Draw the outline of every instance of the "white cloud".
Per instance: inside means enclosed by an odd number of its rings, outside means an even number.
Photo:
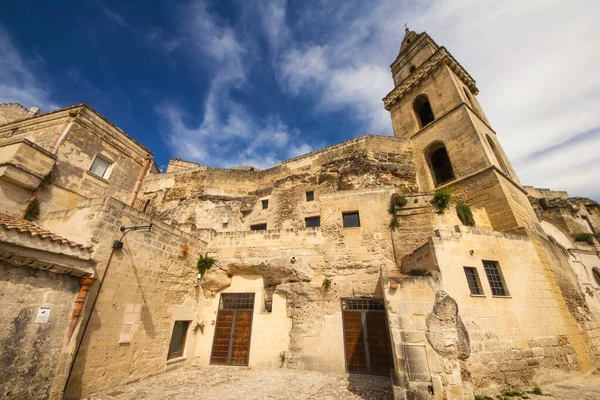
[[[393,87],[388,66],[395,58],[404,33],[404,22],[419,32],[425,30],[441,45],[446,46],[476,80],[481,91],[479,98],[503,146],[524,184],[569,190],[572,195],[592,195],[599,199],[593,166],[582,172],[579,161],[597,158],[595,146],[570,146],[553,154],[560,155],[560,164],[552,168],[540,158],[532,159],[531,155],[564,142],[578,134],[600,126],[597,115],[600,104],[600,71],[597,67],[600,61],[600,25],[596,23],[600,10],[600,2],[594,1],[479,1],[471,0],[404,3],[392,0],[374,3],[348,2],[338,9],[322,1],[301,12],[299,19],[290,23],[292,32],[317,32],[305,40],[290,40],[279,61],[279,80],[283,88],[294,95],[318,97],[317,110],[322,111],[325,104],[330,109],[350,108],[349,117],[365,122],[366,130],[391,133],[389,115],[383,108],[381,100]],[[328,29],[325,35],[322,31],[325,23]]]
[[[281,159],[292,157],[311,150],[311,147],[302,140],[297,130],[289,127],[276,115],[271,115],[266,118],[260,119],[253,115],[231,95],[231,91],[248,83],[247,76],[253,60],[251,50],[255,43],[238,37],[236,29],[226,21],[208,12],[205,3],[198,1],[185,10],[185,20],[182,26],[183,36],[192,49],[192,54],[210,77],[210,86],[202,109],[198,111],[203,115],[202,122],[197,126],[187,122],[189,118],[179,105],[171,104],[164,104],[156,109],[167,121],[167,142],[176,154],[188,159],[213,166],[224,167],[232,167],[242,165],[250,165],[260,168],[269,168]]]
[[[48,90],[35,75],[33,66],[36,62],[40,62],[41,58],[36,56],[37,61],[31,62],[25,59],[13,44],[8,34],[0,26],[0,103],[6,103],[17,102],[28,108],[31,107],[37,107],[46,110],[57,108],[56,104],[50,99],[50,95]]]

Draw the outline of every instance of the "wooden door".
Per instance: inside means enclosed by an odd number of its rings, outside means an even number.
[[[220,303],[215,328],[210,364],[231,365],[248,365],[254,301],[254,293],[230,293],[221,295]]]
[[[342,301],[343,315],[344,341],[346,360],[346,368],[347,372],[369,373],[383,375],[388,375],[392,365],[390,344],[385,309],[382,302],[370,299],[350,299]]]

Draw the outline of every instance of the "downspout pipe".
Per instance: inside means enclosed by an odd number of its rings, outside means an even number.
[[[130,206],[134,206],[136,200],[141,186],[142,181],[146,175],[150,167],[152,160],[152,155],[148,154],[145,158],[142,169],[139,175],[135,184],[134,189],[131,196],[129,204]]]

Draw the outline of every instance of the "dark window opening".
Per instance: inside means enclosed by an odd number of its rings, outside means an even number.
[[[484,269],[486,273],[492,292],[493,296],[507,296],[507,294],[498,263],[494,261],[483,261]]]
[[[435,180],[436,186],[444,183],[454,179],[453,169],[446,150],[444,146],[432,152],[430,159],[431,166]]]
[[[174,325],[170,343],[168,353],[167,359],[170,359],[182,357],[185,349],[185,345],[187,333],[189,327],[190,321],[176,321]]]
[[[464,267],[464,269],[471,294],[476,295],[483,295],[483,292],[481,286],[476,268],[472,267]]]
[[[413,65],[411,66],[410,67],[410,73],[414,72],[416,69],[417,68]]]
[[[262,209],[268,209],[268,200],[263,200],[261,201],[262,203]]]
[[[359,214],[358,212],[346,212],[348,213],[343,213],[343,224],[344,228],[359,227],[360,227],[360,223]]]
[[[317,217],[309,217],[305,218],[305,226],[308,227],[319,227],[320,225],[320,216],[315,216]]]
[[[594,279],[599,286],[600,284],[600,269],[599,269],[596,267],[595,266],[592,270],[593,275]]]
[[[250,226],[251,231],[254,231],[267,230],[267,224],[265,223],[261,224],[257,224],[253,225]]]
[[[419,123],[419,128],[422,128],[428,124],[434,121],[435,119],[431,106],[426,95],[419,95],[415,100],[413,104],[413,108]]]
[[[314,192],[312,191],[307,191],[306,194],[306,201],[314,201]]]

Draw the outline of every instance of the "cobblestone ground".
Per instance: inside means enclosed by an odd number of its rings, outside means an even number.
[[[208,399],[231,400],[235,399],[252,400],[281,400],[285,399],[304,400],[341,400],[352,399],[383,400],[392,399],[392,392],[389,378],[376,376],[324,373],[312,371],[283,370],[252,370],[248,368],[232,367],[208,367],[190,366],[154,376],[131,384],[111,389],[91,396],[88,400],[155,400],[172,399],[177,400]],[[524,397],[533,400],[600,400],[600,374],[587,376],[564,382],[541,386],[543,395],[535,395],[531,393],[524,393]],[[506,400],[518,400],[522,397],[505,397]]]
[[[142,399],[153,400],[172,399],[176,400],[207,399],[281,400],[285,399],[304,400],[314,399],[335,400],[357,399],[380,400],[392,399],[392,391],[389,377],[325,373],[312,371],[282,370],[254,370],[238,367],[208,367],[190,366],[154,376],[131,384],[108,390],[91,396],[88,400],[109,400]]]

